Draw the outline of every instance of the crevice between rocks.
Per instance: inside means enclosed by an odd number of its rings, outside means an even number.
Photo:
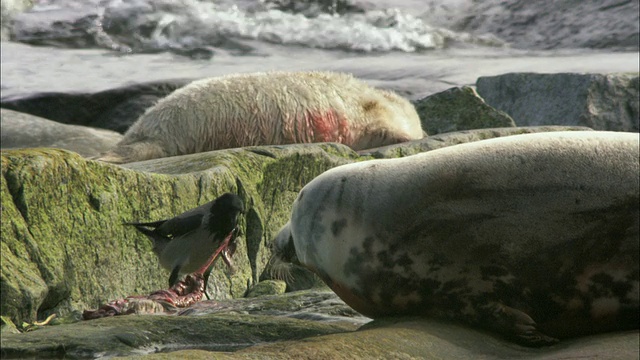
[[[245,150],[256,154],[259,155],[275,159],[277,159],[277,156],[271,152],[265,149],[255,149],[247,148],[249,149],[245,149]]]
[[[23,192],[24,190],[23,186],[19,184],[17,177],[10,171],[8,171],[3,175],[7,184],[7,187],[12,198],[12,201],[26,224],[28,225],[28,214],[27,206],[24,200]],[[27,226],[30,235],[32,235],[30,232],[29,227]]]

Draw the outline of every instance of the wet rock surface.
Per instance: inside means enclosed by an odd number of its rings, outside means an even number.
[[[517,359],[597,358],[606,359],[635,358],[638,354],[638,331],[613,333],[565,341],[549,348],[533,349],[518,346],[486,333],[455,324],[416,318],[383,319],[372,321],[355,313],[331,292],[326,289],[288,293],[284,295],[217,301],[204,301],[178,315],[136,315],[85,321],[64,325],[49,325],[27,333],[2,335],[2,358],[58,358],[79,359],[121,356],[128,359],[170,359],[179,358],[202,359],[307,359],[402,358]]]
[[[322,335],[352,331],[370,320],[354,312],[329,290],[314,292],[299,292],[276,296],[265,296],[253,298],[215,301],[203,301],[177,315],[131,315],[76,322],[71,324],[61,325],[55,321],[50,325],[40,327],[36,330],[20,334],[2,333],[2,358],[70,358],[74,359],[108,357],[160,352],[167,352],[185,349],[205,349],[211,351],[229,352],[259,344],[312,337]]]

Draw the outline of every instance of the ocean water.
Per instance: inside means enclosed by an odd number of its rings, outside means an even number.
[[[2,0],[3,40],[1,44],[1,89],[3,98],[39,92],[60,91],[97,91],[136,82],[181,78],[195,79],[231,73],[276,70],[328,70],[350,72],[376,86],[394,90],[413,100],[454,86],[473,85],[478,77],[513,72],[615,72],[638,71],[638,1],[603,0],[599,1],[576,1],[566,0],[543,2],[485,0],[391,0],[369,1],[327,0],[219,0],[35,0],[30,8],[18,0]]]

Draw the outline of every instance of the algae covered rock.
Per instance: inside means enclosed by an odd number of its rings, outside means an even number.
[[[266,295],[277,295],[285,293],[287,285],[285,281],[279,280],[266,280],[258,283],[247,291],[246,297],[248,298]]]
[[[241,232],[234,260],[237,270],[231,275],[222,263],[217,264],[208,284],[209,293],[215,298],[241,297],[260,277],[270,256],[269,241],[288,218],[292,201],[302,186],[327,169],[352,161],[358,156],[346,146],[327,144],[283,148],[273,147],[203,153],[187,157],[160,159],[150,163],[130,164],[136,171],[84,159],[76,154],[61,150],[43,149],[2,151],[2,276],[2,315],[8,316],[17,324],[43,319],[53,313],[64,316],[76,310],[95,308],[108,301],[136,294],[143,295],[166,286],[167,273],[159,265],[148,240],[132,228],[123,226],[124,222],[168,218],[209,201],[228,191],[239,194],[245,202],[246,214],[240,223]]]
[[[508,127],[514,127],[515,123],[509,115],[486,104],[471,87],[466,86],[462,87],[455,87],[426,97],[414,103],[421,120],[422,128],[430,135],[463,130]]]
[[[575,73],[553,74],[523,73],[512,73],[502,75],[477,78],[477,91],[488,104],[510,115],[519,126],[563,125],[586,126],[596,130],[639,132],[640,79],[637,73],[611,74],[579,74]]]

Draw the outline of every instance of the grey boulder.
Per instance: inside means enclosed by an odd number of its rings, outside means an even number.
[[[42,147],[66,149],[77,153],[85,157],[96,156],[114,146],[122,139],[122,135],[114,131],[92,128],[83,126],[63,124],[43,118],[6,109],[1,109],[1,149],[13,149]]]

